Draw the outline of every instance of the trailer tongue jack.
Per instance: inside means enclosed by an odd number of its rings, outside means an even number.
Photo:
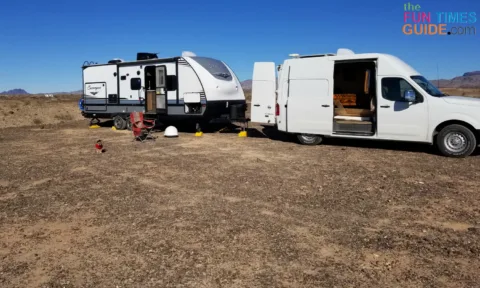
[[[89,123],[89,127],[92,128],[99,128],[100,126],[99,127],[100,122],[100,118],[99,120],[95,115],[93,118],[92,117]]]
[[[203,136],[203,132],[201,130],[200,124],[198,123],[196,123],[196,131],[195,136],[198,137]]]

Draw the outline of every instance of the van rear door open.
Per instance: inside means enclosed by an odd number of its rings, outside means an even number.
[[[275,62],[256,62],[254,65],[254,69],[252,82],[251,119],[252,122],[267,124],[275,124],[275,113],[276,97],[275,93],[276,87]]]
[[[289,87],[287,105],[287,131],[291,133],[304,133],[322,135],[332,135],[333,107],[333,74],[334,62],[324,58],[308,59],[293,60],[290,66],[290,72]]]

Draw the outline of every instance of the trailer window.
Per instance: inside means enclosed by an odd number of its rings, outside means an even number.
[[[177,76],[175,75],[167,75],[167,79],[166,84],[167,91],[176,91],[177,89]]]
[[[141,78],[132,78],[131,81],[131,90],[140,90],[141,88]]]
[[[157,88],[161,87],[165,87],[166,68],[165,66],[161,66],[156,68],[156,76],[157,74],[156,86]]]
[[[229,81],[232,80],[232,76],[230,72],[223,62],[222,62],[218,60],[206,57],[199,57],[195,56],[197,57],[190,57],[194,60],[204,68],[213,76],[218,79],[225,80]]]

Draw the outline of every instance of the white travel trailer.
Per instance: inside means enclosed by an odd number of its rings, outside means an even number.
[[[124,129],[129,127],[129,114],[134,111],[144,112],[147,118],[153,118],[167,122],[177,120],[191,120],[201,124],[220,117],[236,121],[245,121],[246,103],[243,90],[238,79],[232,70],[222,61],[206,57],[200,57],[190,52],[184,52],[181,57],[159,59],[155,53],[137,53],[137,61],[125,62],[120,59],[114,59],[105,64],[83,63],[83,92],[82,115],[87,118],[96,119],[113,119],[116,129]]]
[[[302,56],[295,54],[278,66],[278,85],[274,62],[258,62],[254,64],[252,91],[252,122],[275,125],[280,131],[296,134],[299,141],[303,144],[315,145],[320,143],[324,137],[336,137],[420,142],[435,144],[445,156],[456,157],[466,157],[474,151],[480,141],[480,99],[456,96],[449,96],[443,93],[406,63],[392,55],[375,53],[355,54],[350,49],[339,49],[336,54],[327,54]]]

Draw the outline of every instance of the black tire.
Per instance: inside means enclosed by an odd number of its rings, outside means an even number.
[[[132,124],[130,120],[130,119],[127,118],[126,121],[126,129],[130,131],[132,130]]]
[[[297,138],[301,144],[308,145],[317,145],[321,143],[323,139],[322,136],[318,135],[306,134],[299,134],[298,133]]]
[[[439,150],[443,155],[448,157],[463,158],[468,156],[472,154],[476,148],[476,138],[473,132],[465,126],[456,124],[452,124],[445,127],[441,130],[437,136],[436,140],[436,144]]]
[[[113,119],[114,123],[114,127],[118,130],[123,130],[127,127],[127,123],[125,119],[120,116],[115,116]]]

